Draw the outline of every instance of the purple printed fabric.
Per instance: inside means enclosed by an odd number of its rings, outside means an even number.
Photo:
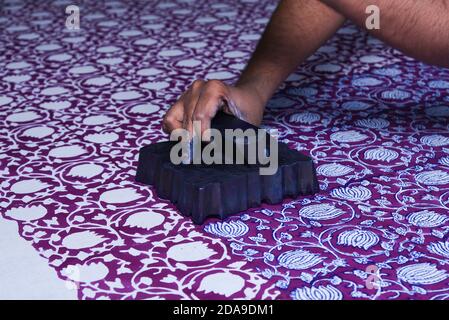
[[[232,83],[246,64],[277,2],[265,0],[80,1],[81,29],[75,32],[65,29],[65,7],[73,1],[4,1],[0,22],[0,196],[1,218],[17,221],[20,233],[77,293],[83,299],[449,299],[449,71],[415,62],[348,23],[286,81],[268,105],[263,126],[280,130],[280,140],[313,157],[316,164],[321,191],[317,196],[288,199],[279,205],[252,209],[222,221],[210,219],[202,226],[195,226],[166,201],[159,199],[152,188],[134,182],[139,147],[167,139],[160,128],[163,114],[191,82],[197,78],[218,79]]]

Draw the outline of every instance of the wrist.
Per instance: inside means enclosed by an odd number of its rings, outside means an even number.
[[[238,115],[236,114],[239,118],[252,124],[258,126],[261,124],[265,108],[268,99],[262,96],[254,85],[249,83],[240,83],[235,85],[234,89],[233,100],[238,110]]]
[[[253,101],[258,109],[263,109],[268,101],[272,95],[271,89],[269,89],[265,86],[262,85],[256,81],[243,80],[239,80],[234,87],[238,90],[244,92],[248,95],[251,95]]]

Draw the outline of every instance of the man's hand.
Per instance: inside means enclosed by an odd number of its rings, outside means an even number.
[[[235,86],[229,86],[217,80],[205,81],[197,80],[190,87],[169,110],[163,120],[164,131],[168,133],[176,129],[183,128],[189,130],[193,135],[193,121],[198,120],[202,122],[201,129],[202,133],[210,127],[211,120],[219,110],[232,114],[241,119],[258,126],[262,119],[265,105],[278,87],[293,70],[333,35],[344,22],[345,18],[318,0],[282,0],[276,10],[247,66]]]
[[[167,112],[163,120],[163,128],[166,133],[171,133],[173,130],[182,128],[188,130],[193,136],[193,121],[201,121],[201,136],[208,141],[209,137],[202,135],[206,130],[210,128],[211,121],[218,111],[223,111],[255,125],[259,125],[263,115],[264,103],[257,92],[248,87],[237,87],[229,86],[220,81],[216,80],[205,81],[196,79],[187,91],[183,93],[179,99]]]
[[[255,125],[259,125],[263,116],[264,106],[278,87],[295,68],[314,52],[341,27],[345,20],[349,19],[363,27],[366,16],[365,8],[369,4],[375,4],[380,7],[382,16],[382,28],[371,32],[376,36],[409,55],[427,62],[449,67],[449,0],[422,1],[411,0],[281,0],[253,55],[235,87],[229,86],[217,80],[205,81],[195,81],[192,85],[168,111],[163,122],[164,131],[169,132],[179,128],[187,129],[193,135],[193,121],[200,120],[202,133],[210,127],[211,120],[220,109]]]

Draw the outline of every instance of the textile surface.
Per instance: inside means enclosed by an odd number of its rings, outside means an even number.
[[[4,1],[0,23],[0,199],[1,217],[18,222],[20,234],[35,248],[82,299],[399,299],[449,299],[449,71],[415,62],[348,23],[286,81],[268,105],[263,127],[279,129],[281,141],[314,158],[322,191],[315,196],[284,200],[283,204],[252,209],[222,221],[210,219],[202,226],[195,226],[166,201],[159,199],[151,188],[134,182],[139,147],[167,139],[161,129],[162,115],[195,78],[235,81],[251,54],[277,2],[269,0],[174,1],[80,1],[81,29],[75,32],[65,29],[65,7],[73,3],[58,1]]]

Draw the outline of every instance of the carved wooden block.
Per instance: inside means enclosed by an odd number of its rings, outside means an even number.
[[[319,191],[315,169],[312,159],[294,150],[289,149],[285,144],[279,143],[278,156],[279,162],[277,172],[273,175],[260,175],[260,165],[240,164],[215,164],[211,165],[197,164],[186,164],[174,165],[170,160],[170,149],[177,143],[168,141],[154,144],[141,148],[139,155],[139,162],[135,181],[154,186],[158,196],[161,198],[170,200],[184,216],[190,216],[195,224],[202,224],[206,218],[214,216],[223,219],[230,215],[255,207],[260,206],[262,202],[273,204],[281,203],[284,198],[295,198],[301,195],[310,195]],[[221,114],[217,119],[221,125],[226,126],[226,119],[232,118],[231,128],[238,126],[245,128],[251,125],[230,116]],[[213,122],[211,127],[217,127]]]

